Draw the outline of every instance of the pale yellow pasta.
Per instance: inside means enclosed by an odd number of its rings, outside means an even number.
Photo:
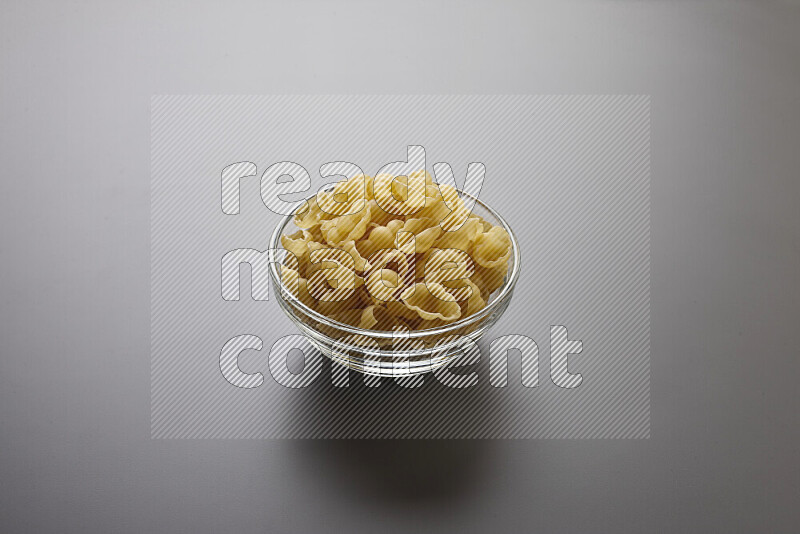
[[[396,293],[401,287],[400,283],[401,279],[398,273],[390,269],[378,269],[371,272],[365,281],[365,284],[370,295],[376,300],[381,302],[385,302],[393,299]]]
[[[388,330],[394,325],[394,319],[383,306],[375,305],[370,305],[365,308],[354,308],[334,313],[332,318],[339,322],[365,329]]]
[[[485,308],[491,296],[505,281],[512,246],[510,237],[505,230],[471,214],[455,187],[434,183],[430,173],[419,171],[408,176],[354,176],[311,198],[292,218],[299,231],[281,237],[281,245],[293,255],[281,270],[284,285],[298,301],[335,321],[368,330],[403,331],[435,328],[470,316]]]
[[[356,289],[356,296],[360,303],[362,308],[376,304],[376,300],[372,296],[367,289],[366,280],[364,285]]]
[[[469,219],[470,212],[466,207],[463,201],[459,196],[457,190],[451,186],[444,184],[439,184],[439,188],[444,202],[451,212],[441,220],[440,224],[445,231],[456,230]]]
[[[508,267],[507,263],[497,267],[491,268],[487,268],[480,265],[475,265],[475,272],[471,278],[480,289],[483,294],[487,296],[500,287],[503,283]]]
[[[474,266],[471,258],[465,251],[454,249],[432,249],[424,265],[425,272],[424,283],[435,283],[443,285],[453,296],[455,301],[461,301],[470,298],[473,286],[466,286],[454,282],[468,279],[474,272]]]
[[[442,233],[442,228],[438,225],[438,221],[430,218],[408,218],[397,236],[397,248],[408,254],[423,253],[427,252]]]
[[[353,326],[359,326],[361,323],[361,319],[363,310],[359,308],[352,308],[332,313],[331,318],[338,322],[344,323]]]
[[[343,203],[348,205],[353,209],[357,208],[362,209],[365,201],[368,200],[367,195],[367,178],[363,175],[358,175],[348,180],[337,183],[333,191],[333,201]],[[321,205],[321,208],[327,211],[326,206]]]
[[[392,316],[398,319],[403,319],[405,324],[409,324],[410,321],[418,321],[420,318],[417,312],[406,305],[406,303],[400,300],[396,300],[394,301],[387,301],[385,304],[387,310]]]
[[[336,246],[346,241],[354,241],[362,238],[366,232],[370,220],[371,206],[366,203],[364,209],[354,214],[340,216],[330,220],[322,221],[320,228],[323,236],[325,240],[329,245]]]
[[[385,174],[376,176],[373,183],[373,195],[380,207],[386,212],[397,215],[406,216],[414,214],[425,206],[425,200],[426,184],[424,176],[414,173],[411,179],[403,176],[397,177]]]
[[[317,202],[316,197],[312,197],[306,201],[306,204],[298,210],[293,219],[295,226],[302,229],[309,229],[320,224],[324,220],[330,216],[321,210]]]
[[[368,305],[362,312],[359,325],[362,328],[380,330],[391,330],[392,326],[394,326],[395,320],[394,316],[389,312],[385,306],[379,305]]]
[[[287,289],[289,293],[299,298],[299,285],[300,273],[296,270],[281,264],[281,281],[283,286]]]
[[[309,290],[312,296],[321,301],[342,301],[351,297],[358,285],[363,285],[363,279],[356,275],[352,256],[343,250],[327,248],[317,250],[309,254],[310,260],[308,283]]]
[[[457,285],[462,286],[453,291],[453,295],[458,294],[458,290],[469,288],[469,297],[458,302],[461,308],[462,316],[468,316],[473,314],[482,309],[487,305],[486,301],[483,297],[480,288],[469,278],[458,280]]]
[[[352,240],[342,242],[342,249],[350,254],[353,258],[354,262],[355,270],[359,272],[362,272],[370,268],[370,264],[368,260],[360,254],[356,245],[356,241]]]
[[[444,232],[439,239],[434,242],[433,246],[442,249],[457,249],[467,251],[473,243],[477,240],[482,228],[479,219],[473,217],[466,220],[458,229],[450,231]]]
[[[418,330],[423,330],[432,328],[436,328],[447,324],[447,322],[437,318],[437,319],[428,320],[424,320],[420,319],[412,324],[413,329]]]
[[[373,298],[382,301],[392,300],[415,279],[416,263],[400,251],[396,249],[387,249],[376,252],[370,259],[371,268],[364,273],[367,290]]]
[[[346,312],[349,310],[359,308],[361,307],[361,303],[357,296],[355,295],[342,301],[318,301],[314,309],[320,313],[329,317]]]
[[[441,193],[437,185],[427,185],[426,190],[425,207],[414,214],[414,217],[423,218],[429,218],[438,221],[442,221],[450,214],[451,210],[443,200]]]
[[[374,199],[367,201],[371,211],[371,221],[368,227],[384,226],[389,225],[391,222],[396,221],[403,222],[402,218],[398,219],[396,215],[384,211]]]
[[[369,232],[368,237],[357,242],[356,247],[362,256],[367,258],[380,250],[388,249],[393,247],[395,242],[395,237],[404,224],[403,220],[398,219],[391,221],[385,226],[379,226],[375,227]]]
[[[451,322],[459,318],[461,314],[461,309],[453,296],[442,285],[435,283],[416,283],[403,292],[399,299],[410,309],[416,311],[420,318],[424,320],[440,319],[444,321]]]
[[[378,322],[378,320],[375,315],[375,305],[371,305],[361,310],[359,323],[358,326],[365,329],[373,329]]]
[[[282,247],[295,255],[299,262],[307,261],[307,255],[310,251],[325,247],[324,244],[317,242],[314,232],[304,229],[302,229],[290,235],[282,235],[281,238]]]
[[[283,286],[296,298],[305,305],[310,307],[314,307],[316,300],[309,295],[306,279],[301,277],[298,271],[282,265],[281,268],[281,274]]]
[[[512,245],[510,237],[506,231],[500,227],[493,227],[487,232],[483,232],[477,237],[473,251],[473,258],[476,263],[483,267],[490,268],[498,267],[507,263],[510,257],[512,250]]]
[[[424,182],[426,187],[430,186],[435,185],[435,183],[431,174],[425,170],[420,170],[413,172],[409,175],[412,179],[416,178],[420,176],[424,177]]]

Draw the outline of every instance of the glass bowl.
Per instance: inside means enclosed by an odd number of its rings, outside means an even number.
[[[281,281],[278,262],[272,261],[269,268],[274,294],[281,308],[313,346],[333,361],[368,375],[399,377],[425,373],[438,369],[474,345],[498,320],[508,307],[519,275],[520,256],[517,238],[506,221],[494,210],[475,197],[461,193],[476,201],[472,213],[481,217],[494,226],[502,226],[510,236],[512,249],[509,266],[502,285],[489,296],[486,307],[474,314],[449,324],[434,328],[401,332],[370,330],[338,322],[310,308],[291,296]],[[298,230],[293,223],[293,214],[284,217],[276,227],[270,240],[270,249],[282,249],[280,237]]]

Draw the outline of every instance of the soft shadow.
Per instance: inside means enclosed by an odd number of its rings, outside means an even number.
[[[337,388],[328,380],[320,380],[299,395],[289,426],[295,437],[332,439],[298,441],[293,449],[321,480],[370,504],[411,505],[416,508],[439,507],[464,498],[479,489],[487,473],[494,442],[486,438],[501,418],[495,393],[489,384],[487,366],[479,364],[462,368],[459,373],[478,371],[479,385],[464,389],[446,388],[431,375],[425,375],[422,387],[406,388],[387,378],[383,378],[379,387],[367,387],[358,373],[350,371],[348,388]],[[330,377],[327,365],[322,377]]]
[[[308,441],[298,444],[296,452],[313,465],[322,482],[335,487],[337,492],[348,494],[358,501],[371,505],[395,508],[404,505],[417,510],[429,508],[433,509],[459,502],[477,491],[485,474],[491,442],[483,440],[338,440],[334,441]]]

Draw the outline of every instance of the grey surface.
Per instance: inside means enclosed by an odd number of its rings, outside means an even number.
[[[311,532],[329,531],[762,532],[797,532],[798,452],[797,334],[800,264],[798,190],[800,12],[790,3],[599,2],[544,4],[330,4],[238,5],[131,3],[5,2],[0,20],[2,71],[0,86],[1,235],[3,304],[0,325],[0,529],[4,532]],[[149,440],[148,254],[149,102],[153,93],[644,93],[652,95],[652,438],[646,441],[386,442],[156,441]]]

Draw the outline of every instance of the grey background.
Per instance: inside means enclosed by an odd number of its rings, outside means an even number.
[[[620,1],[546,4],[462,3],[225,4],[197,3],[5,2],[0,19],[2,208],[0,212],[3,305],[0,326],[0,529],[4,532],[219,532],[420,531],[791,532],[797,531],[798,456],[797,329],[800,268],[798,182],[800,13],[792,3],[668,3]],[[300,442],[294,441],[153,441],[149,440],[148,189],[150,94],[159,93],[631,93],[652,94],[652,321],[651,440],[641,441]]]
[[[151,428],[153,437],[342,438],[512,438],[647,438],[650,432],[650,138],[649,97],[640,95],[536,96],[371,95],[239,96],[154,96],[151,108]],[[268,302],[251,299],[251,266],[235,270],[241,280],[240,301],[224,301],[221,295],[221,257],[233,249],[265,250],[281,215],[266,208],[259,192],[260,177],[272,163],[288,159],[302,164],[312,176],[310,191],[286,196],[286,200],[312,196],[326,180],[317,171],[324,162],[339,159],[356,162],[371,176],[389,162],[406,159],[408,143],[425,146],[428,170],[438,161],[450,162],[458,183],[463,185],[469,161],[482,161],[487,172],[479,198],[497,209],[516,233],[521,256],[521,273],[508,309],[480,344],[479,385],[459,391],[442,386],[430,375],[419,389],[403,388],[387,378],[379,388],[364,387],[362,378],[351,372],[352,390],[333,387],[327,365],[311,386],[301,391],[281,386],[267,370],[276,342],[299,331],[280,309],[273,292]],[[507,334],[524,335],[538,343],[540,384],[536,389],[523,387],[518,354],[511,357],[509,386],[495,389],[489,382],[490,343]],[[583,374],[583,383],[575,389],[558,388],[550,379],[550,325],[565,325],[571,339],[583,341],[583,351],[568,358],[570,372]],[[237,360],[244,372],[265,374],[264,383],[257,389],[236,388],[220,373],[220,351],[227,341],[245,333],[262,339],[262,351],[244,351]],[[220,206],[221,169],[241,160],[254,162],[261,171],[240,181],[240,213],[226,216]],[[269,280],[256,268],[252,284]]]

